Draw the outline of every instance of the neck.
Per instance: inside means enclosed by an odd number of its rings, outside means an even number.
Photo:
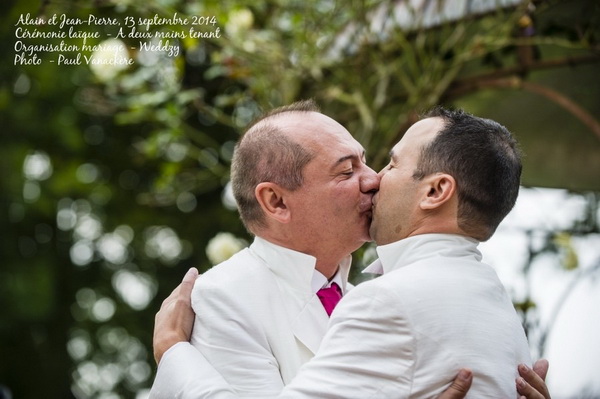
[[[331,279],[337,272],[340,264],[350,252],[345,253],[339,248],[334,249],[330,248],[322,249],[313,243],[302,243],[297,240],[293,239],[283,231],[273,233],[266,229],[256,234],[268,241],[280,246],[316,257],[316,262],[315,269],[325,276],[327,279]]]
[[[332,279],[335,274],[337,273],[339,266],[339,265],[343,259],[343,258],[337,262],[332,263],[330,262],[323,262],[319,259],[317,259],[317,263],[315,269],[325,276],[328,280]]]
[[[404,237],[400,237],[398,240],[414,236],[425,234],[454,234],[458,235],[469,236],[459,227],[455,218],[441,217],[427,217],[422,219],[417,223],[414,224]]]

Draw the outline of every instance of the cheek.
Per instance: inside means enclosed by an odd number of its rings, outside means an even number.
[[[321,211],[323,218],[329,220],[330,223],[338,225],[351,225],[356,224],[360,214],[358,211],[358,205],[356,196],[351,196],[350,193],[341,193],[337,196],[331,198],[329,202],[324,205],[322,211]]]
[[[395,182],[393,178],[388,174],[382,178],[380,184],[379,191],[380,201],[385,202],[390,202],[393,198],[397,197],[398,186]]]
[[[350,219],[350,214],[355,207],[349,206],[348,202],[344,196],[340,196],[333,199],[324,207],[324,217],[330,219],[345,220]]]
[[[395,179],[388,179],[384,184],[383,179],[380,188],[380,198],[377,206],[379,207],[381,202],[382,209],[386,214],[395,215],[403,213],[409,203],[413,201],[415,194],[415,189],[414,185],[410,184],[405,180],[397,178]]]

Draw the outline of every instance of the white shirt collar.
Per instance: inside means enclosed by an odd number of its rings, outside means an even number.
[[[430,258],[437,255],[442,255],[448,257],[467,256],[475,258],[476,261],[481,261],[482,255],[477,249],[479,241],[469,237],[451,234],[424,234],[409,237],[389,244],[376,247],[379,258],[362,271],[364,273],[385,274],[397,269],[425,258]]]
[[[313,275],[311,284],[312,292],[317,293],[321,289],[330,287],[331,283],[335,282],[342,290],[342,296],[345,292],[345,283],[343,279],[339,269],[331,280],[329,280],[321,273],[315,269]]]
[[[315,269],[316,263],[316,258],[310,255],[283,247],[272,243],[262,238],[257,236],[249,249],[263,260],[269,269],[281,279],[287,282],[290,286],[314,293],[325,286],[329,285],[327,278]],[[339,264],[338,270],[331,282],[335,281],[340,287],[345,294],[346,290],[347,281],[352,259],[350,254]]]

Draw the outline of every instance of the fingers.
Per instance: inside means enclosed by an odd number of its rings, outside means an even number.
[[[199,274],[196,268],[190,268],[181,282],[162,303],[160,308],[155,316],[155,320],[153,336],[153,347],[155,360],[158,365],[164,353],[171,347],[178,342],[189,341],[193,327],[194,315],[191,305],[191,294],[195,281]]]
[[[536,361],[533,367],[534,372],[541,378],[545,381],[549,367],[549,362],[545,359],[541,359],[537,361]]]
[[[518,368],[520,376],[516,381],[517,385],[517,390],[520,395],[523,395],[522,398],[533,399],[550,399],[550,397],[546,384],[540,375],[539,375],[532,369],[521,363]],[[544,378],[548,368],[542,363],[538,367],[544,374]]]
[[[461,399],[465,397],[472,383],[473,375],[471,370],[467,369],[461,369],[453,382],[448,389],[445,390],[437,399]]]
[[[190,268],[186,273],[182,281],[164,301],[161,310],[169,308],[170,311],[177,315],[185,314],[188,309],[191,313],[191,294],[195,281],[199,274],[197,268]],[[179,320],[173,320],[173,322],[177,321],[179,324]]]
[[[521,395],[518,399],[544,399],[544,396],[525,381],[522,377],[517,377],[517,392]]]
[[[199,274],[198,270],[194,267],[191,267],[186,273],[182,281],[182,284],[186,284],[190,282],[193,284],[198,276]]]
[[[199,273],[197,269],[192,267],[185,274],[181,284],[176,287],[167,298],[164,299],[159,310],[163,310],[173,302],[181,298],[190,298],[196,278],[198,277]]]
[[[184,277],[180,286],[181,288],[181,295],[186,296],[184,297],[189,297],[191,294],[195,281],[199,274],[197,269],[192,267],[187,272]]]

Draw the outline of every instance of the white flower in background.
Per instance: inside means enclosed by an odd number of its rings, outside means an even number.
[[[244,8],[245,9],[234,10],[229,13],[229,17],[225,29],[228,35],[233,36],[239,35],[252,27],[254,20],[252,12],[248,9]]]
[[[206,248],[206,253],[210,261],[215,265],[226,260],[247,246],[246,241],[236,237],[230,233],[219,233],[210,240]]]
[[[90,58],[95,61],[89,63],[90,69],[99,80],[106,82],[114,78],[123,70],[128,68],[128,64],[122,61],[130,58],[126,45],[119,39],[112,38],[103,41],[98,46],[98,50],[94,51]]]

